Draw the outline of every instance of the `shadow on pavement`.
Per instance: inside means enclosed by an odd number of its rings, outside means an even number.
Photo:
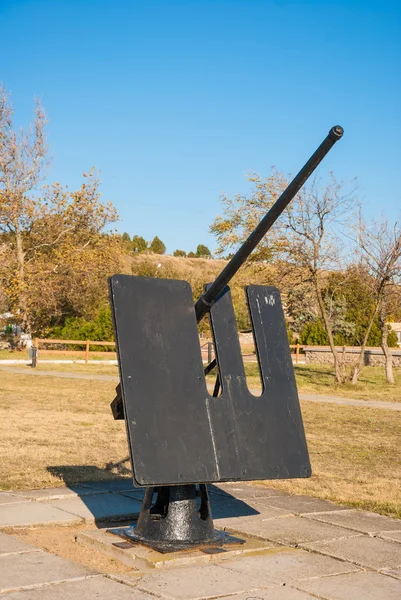
[[[75,492],[76,496],[70,496],[64,500],[66,510],[88,519],[92,517],[99,528],[104,527],[106,522],[131,522],[136,520],[141,507],[145,488],[134,487],[132,479],[113,474],[107,469],[101,469],[95,466],[67,465],[58,465],[56,466],[48,466],[47,470],[54,476],[64,481],[66,487]],[[242,500],[238,499],[226,491],[210,483],[208,488],[213,517],[218,528],[218,519],[249,516],[260,513]],[[130,473],[128,467],[126,472]]]

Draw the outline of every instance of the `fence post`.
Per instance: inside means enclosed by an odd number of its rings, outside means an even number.
[[[300,347],[299,343],[297,343],[296,348],[296,364],[298,364],[299,358],[299,353]]]
[[[89,340],[86,341],[85,356],[85,362],[86,366],[88,364],[89,356]]]
[[[36,355],[35,368],[36,366],[38,361],[39,349],[39,338],[34,338],[33,345],[36,349]]]
[[[32,346],[30,350],[32,359],[31,366],[32,368],[36,368],[37,364],[37,348],[34,346]]]

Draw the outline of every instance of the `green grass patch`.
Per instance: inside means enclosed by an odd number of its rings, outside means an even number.
[[[395,385],[387,384],[383,367],[365,367],[361,372],[358,384],[354,385],[348,383],[341,385],[337,385],[335,381],[334,369],[332,367],[323,365],[294,365],[294,369],[298,388],[300,392],[337,396],[355,399],[370,400],[380,400],[397,402],[401,401],[401,369],[394,369],[395,379]],[[257,363],[245,363],[245,369],[249,386],[260,387],[260,380],[259,371]]]

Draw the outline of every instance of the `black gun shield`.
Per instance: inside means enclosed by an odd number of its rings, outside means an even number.
[[[247,388],[230,294],[228,290],[211,309],[211,319],[219,368],[222,380],[222,394],[215,399],[208,393],[205,381],[191,288],[188,282],[121,275],[115,275],[110,280],[110,293],[113,312],[125,417],[135,484],[143,486],[171,485],[238,480],[269,479],[310,476],[310,466],[281,303],[278,289],[250,285],[247,292],[262,376],[263,393],[257,398]]]

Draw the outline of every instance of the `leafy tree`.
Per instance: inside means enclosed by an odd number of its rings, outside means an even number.
[[[328,336],[320,317],[316,320],[308,323],[301,332],[300,339],[300,343],[306,345],[319,345],[324,346],[328,345]],[[380,346],[381,340],[381,332],[379,322],[377,319],[371,329],[369,338],[368,339],[368,346]],[[336,332],[334,335],[334,341],[337,346],[354,345],[341,332]],[[390,347],[397,347],[397,337],[394,331],[387,325],[388,335],[388,343]]]
[[[320,317],[314,321],[307,323],[301,332],[300,337],[300,343],[303,345],[315,345],[324,346],[328,345],[329,341],[327,333]]]
[[[194,252],[190,251],[187,255],[188,258],[197,258],[196,254]]]
[[[209,258],[211,257],[211,253],[208,247],[202,244],[199,244],[197,247],[196,252],[196,256],[200,258]]]
[[[124,232],[121,237],[123,241],[129,244],[131,243],[131,239],[129,234],[126,232]]]
[[[156,236],[155,236],[152,241],[149,247],[149,250],[155,254],[165,254],[166,250],[166,247],[164,243]]]
[[[99,302],[99,281],[105,288],[105,279],[118,261],[118,241],[115,236],[103,234],[103,228],[118,219],[113,205],[100,203],[99,182],[94,172],[84,175],[85,181],[77,191],[71,191],[57,183],[50,186],[40,187],[48,161],[45,134],[46,116],[40,104],[36,103],[34,127],[16,134],[12,127],[12,109],[5,89],[0,89],[0,234],[4,240],[0,270],[0,280],[6,295],[9,308],[18,315],[23,329],[28,332],[42,328],[49,324],[49,313],[54,321],[69,312],[76,303],[84,310],[82,303],[91,300],[91,311]]]
[[[304,329],[306,324],[316,319],[318,314],[318,309],[316,299],[309,283],[302,282],[301,284],[290,286],[285,298],[285,312],[290,321],[289,326],[291,332],[298,334]]]
[[[186,257],[187,255],[185,251],[177,249],[177,250],[174,251],[173,256],[178,257]]]
[[[131,243],[132,251],[135,253],[139,253],[143,252],[148,248],[148,244],[142,236],[134,235],[132,239],[132,245]]]

